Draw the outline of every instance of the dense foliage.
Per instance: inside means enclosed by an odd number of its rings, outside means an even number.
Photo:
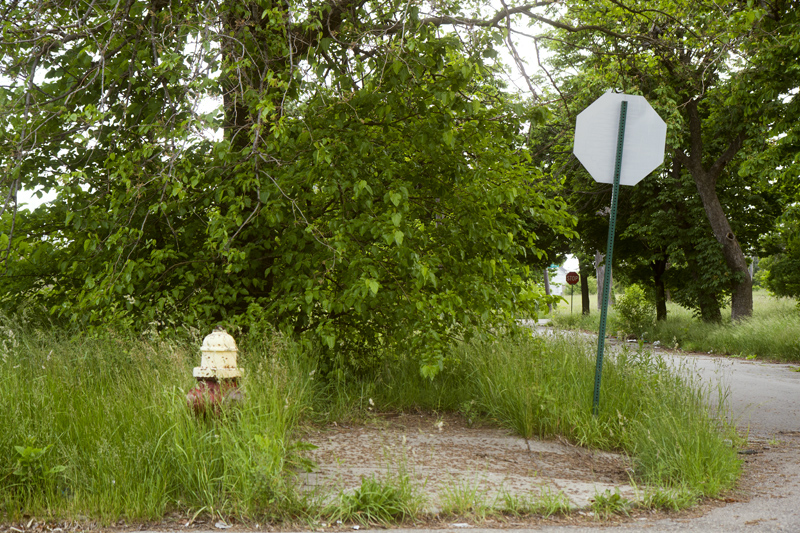
[[[626,288],[623,294],[616,299],[615,309],[617,317],[613,325],[626,334],[634,335],[637,339],[644,340],[649,332],[652,338],[652,329],[656,318],[655,307],[640,285],[633,284]]]
[[[766,249],[772,254],[763,260],[760,266],[764,269],[763,283],[774,295],[789,297],[800,300],[800,213],[796,204],[785,213],[776,231],[765,237]]]
[[[544,254],[537,233],[570,235],[572,219],[522,147],[524,125],[541,119],[540,112],[504,92],[496,76],[496,29],[453,30],[425,19],[419,8],[402,2],[226,2],[207,4],[139,0],[122,4],[111,2],[21,3],[3,12],[2,68],[11,81],[0,92],[0,113],[9,125],[0,148],[0,165],[8,169],[7,190],[40,188],[57,193],[57,199],[31,213],[5,208],[0,303],[11,311],[23,301],[48,308],[51,313],[85,324],[159,328],[220,322],[249,326],[266,322],[297,333],[308,332],[358,366],[367,363],[375,348],[402,344],[417,353],[427,375],[442,367],[442,347],[454,339],[512,322],[516,312],[534,312],[541,292],[527,281],[529,258]]]

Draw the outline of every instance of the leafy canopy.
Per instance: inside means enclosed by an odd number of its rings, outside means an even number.
[[[542,118],[539,111],[503,91],[493,48],[502,36],[492,27],[454,30],[444,24],[462,6],[442,3],[439,23],[406,2],[177,2],[133,0],[129,2],[20,3],[6,8],[2,20],[2,68],[11,81],[0,89],[0,114],[9,125],[0,145],[0,166],[7,170],[3,185],[10,195],[2,216],[0,304],[11,311],[28,301],[68,320],[96,327],[206,327],[217,322],[256,328],[265,324],[313,337],[352,366],[370,365],[378,349],[407,349],[419,359],[423,374],[433,376],[442,366],[446,344],[475,332],[485,334],[512,323],[517,313],[533,312],[544,297],[528,280],[525,258],[543,255],[537,233],[571,234],[572,219],[523,148],[523,127]],[[56,200],[31,212],[13,209],[15,191],[22,187],[56,192]]]

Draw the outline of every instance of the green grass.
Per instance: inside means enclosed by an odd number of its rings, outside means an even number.
[[[526,336],[460,346],[449,355],[444,372],[433,381],[421,378],[415,362],[400,355],[387,357],[385,367],[371,377],[356,378],[338,370],[322,377],[315,354],[277,336],[241,339],[239,362],[246,372],[240,384],[246,398],[242,405],[217,418],[197,418],[187,408],[185,394],[195,385],[190,369],[199,363],[199,340],[183,343],[119,336],[93,338],[74,332],[30,330],[5,319],[0,355],[0,510],[0,518],[11,521],[25,515],[48,519],[86,517],[99,522],[157,520],[169,515],[188,521],[202,516],[260,522],[332,516],[371,524],[407,519],[421,509],[409,477],[367,480],[355,494],[341,494],[334,509],[302,496],[295,485],[293,473],[305,467],[295,429],[304,423],[361,417],[378,410],[460,411],[472,420],[492,420],[527,437],[560,435],[579,445],[625,452],[633,458],[635,479],[645,485],[688,494],[714,497],[736,482],[740,462],[732,446],[737,436],[707,408],[707,394],[685,375],[671,373],[662,360],[648,352],[627,351],[606,361],[599,417],[590,415],[595,362],[593,344],[566,338],[545,339]],[[464,492],[452,495],[453,511],[482,515],[486,509]],[[559,497],[509,505],[541,512],[563,512]]]
[[[452,481],[445,486],[441,495],[442,507],[441,511],[443,515],[458,516],[468,516],[476,520],[481,521],[485,520],[486,516],[492,509],[492,503],[489,499],[488,489],[480,487],[478,480],[474,480]]]
[[[567,515],[572,512],[572,508],[568,498],[562,490],[554,491],[548,487],[541,488],[538,496],[532,504],[531,509],[533,513],[548,517],[555,515]]]
[[[251,353],[245,364],[249,371],[241,384],[246,400],[242,407],[216,419],[198,419],[189,412],[184,395],[195,385],[190,369],[199,363],[199,352],[184,345],[123,338],[92,339],[79,335],[59,336],[58,332],[26,332],[19,327],[11,344],[0,356],[0,446],[0,516],[12,519],[26,513],[46,518],[90,516],[106,522],[122,518],[133,520],[158,519],[171,512],[261,516],[279,516],[297,502],[285,472],[294,466],[295,446],[289,436],[308,405],[307,383],[301,379],[300,357],[270,357],[269,353]],[[32,475],[20,476],[18,465],[20,453],[17,447],[45,450],[29,470]],[[62,472],[48,474],[54,467],[64,467]]]
[[[322,516],[328,516],[328,523],[357,523],[364,526],[386,526],[390,524],[415,520],[423,511],[426,501],[422,488],[415,483],[412,474],[407,467],[408,461],[404,451],[401,455],[386,455],[387,468],[381,477],[372,476],[362,478],[360,487],[352,491],[340,491],[336,498],[322,510]]]
[[[553,491],[550,487],[544,486],[539,489],[538,495],[515,494],[504,491],[499,496],[500,504],[499,508],[503,513],[519,517],[527,515],[539,515],[546,518],[555,515],[569,515],[573,510],[568,498],[562,491]]]
[[[655,486],[646,488],[644,491],[637,494],[637,507],[644,509],[659,509],[663,510],[676,511],[694,506],[697,502],[697,495],[691,490],[684,487],[667,488]]]
[[[708,324],[692,318],[688,312],[682,312],[674,309],[667,322],[659,325],[654,331],[654,338],[672,346],[676,344],[682,349],[692,351],[700,351],[744,357],[755,355],[761,359],[800,362],[800,313],[793,300],[773,298],[763,291],[754,292],[754,312],[751,318],[735,324],[728,319],[721,324]]]
[[[731,322],[729,309],[723,311],[724,318],[722,324],[710,324],[693,317],[691,312],[674,304],[668,304],[668,320],[658,322],[646,336],[648,341],[658,340],[663,346],[691,351],[709,352],[740,357],[756,357],[766,360],[800,362],[800,311],[793,300],[773,297],[763,290],[754,291],[754,309],[752,318],[736,323]],[[589,316],[583,316],[577,311],[571,314],[562,304],[552,317],[554,326],[562,328],[598,331],[600,313],[594,308]],[[617,335],[614,328],[616,313],[610,306],[608,335]]]
[[[606,519],[615,514],[629,516],[629,513],[634,503],[621,495],[618,489],[613,492],[609,490],[602,492],[596,492],[591,504],[591,508],[597,518]]]

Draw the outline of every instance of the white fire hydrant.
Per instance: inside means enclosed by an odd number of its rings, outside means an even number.
[[[202,355],[200,366],[193,369],[193,375],[198,381],[198,385],[187,394],[187,400],[189,407],[199,414],[203,414],[211,412],[218,413],[221,407],[242,401],[243,396],[238,387],[238,378],[242,376],[242,370],[237,367],[237,356],[238,350],[234,338],[221,327],[217,327],[212,333],[205,337],[200,350]]]

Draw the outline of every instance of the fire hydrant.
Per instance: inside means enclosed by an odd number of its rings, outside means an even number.
[[[193,369],[193,375],[198,381],[198,385],[187,394],[187,402],[189,406],[196,414],[219,413],[220,409],[242,401],[244,397],[238,387],[238,378],[242,376],[242,370],[237,367],[237,356],[238,350],[235,340],[221,327],[217,327],[212,333],[205,337],[200,350],[202,354],[200,366]]]

